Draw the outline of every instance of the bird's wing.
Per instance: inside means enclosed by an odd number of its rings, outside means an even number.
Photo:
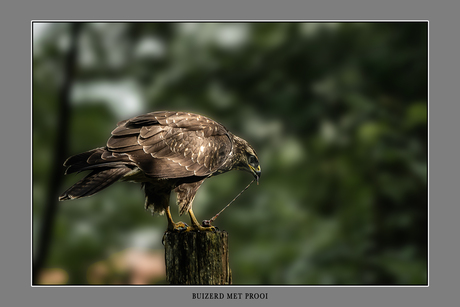
[[[119,122],[117,128],[112,131],[112,135],[107,144],[107,148],[111,155],[126,155],[130,160],[138,165],[147,175],[157,178],[179,178],[191,176],[206,176],[215,172],[225,161],[232,150],[231,136],[224,126],[206,117],[192,113],[176,112],[154,112],[135,117],[131,119]]]

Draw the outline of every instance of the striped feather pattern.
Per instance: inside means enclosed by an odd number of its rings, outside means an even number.
[[[66,174],[88,170],[91,171],[87,176],[72,186],[59,197],[60,200],[73,199],[92,195],[119,180],[125,180],[141,182],[146,196],[146,207],[157,213],[162,213],[168,207],[170,190],[175,190],[181,214],[191,209],[193,200],[198,189],[207,177],[235,169],[250,170],[246,160],[248,155],[255,155],[255,152],[247,142],[231,133],[222,125],[206,117],[193,113],[161,111],[145,114],[126,120],[120,121],[112,132],[105,146],[72,156],[65,161]]]
[[[225,161],[225,157],[232,151],[232,136],[224,126],[206,117],[196,114],[181,112],[154,112],[141,115],[128,120],[119,122],[117,127],[112,131],[112,135],[108,141],[106,150],[115,153],[124,153],[147,175],[154,178],[180,178],[192,176],[207,176],[213,174]]]

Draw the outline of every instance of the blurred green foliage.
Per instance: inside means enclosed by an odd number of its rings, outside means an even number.
[[[98,23],[84,24],[79,41],[80,53],[70,115],[69,155],[104,145],[117,121],[146,112],[165,109],[199,112],[222,123],[231,131],[249,141],[258,152],[263,172],[260,185],[251,187],[215,221],[215,226],[229,232],[231,265],[234,284],[427,284],[428,231],[427,170],[428,58],[427,23],[406,23]],[[51,252],[46,267],[59,267],[68,272],[70,284],[88,284],[87,270],[92,264],[128,247],[162,250],[161,237],[166,225],[165,217],[153,217],[143,210],[143,193],[136,184],[118,183],[90,198],[60,203]],[[41,221],[47,184],[52,164],[64,162],[51,160],[57,121],[57,94],[63,74],[63,59],[69,44],[69,24],[55,23],[46,25],[34,24],[33,87],[33,225],[34,251]],[[206,181],[198,193],[194,203],[195,213],[202,219],[209,219],[229,202],[251,179],[247,173],[232,172]],[[83,174],[67,176],[62,183],[62,191],[79,179]],[[175,219],[179,219],[173,197],[171,203]]]

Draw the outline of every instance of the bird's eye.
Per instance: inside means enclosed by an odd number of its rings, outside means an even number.
[[[253,165],[257,165],[257,158],[255,156],[251,155],[252,156],[249,156],[248,160],[249,164]]]

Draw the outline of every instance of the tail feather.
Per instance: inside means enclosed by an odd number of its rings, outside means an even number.
[[[86,170],[89,170],[101,168],[105,169],[113,167],[122,167],[130,165],[133,166],[137,166],[125,155],[115,154],[109,151],[104,147],[100,147],[92,150],[69,157],[64,163],[64,166],[67,167],[65,174],[69,174]]]
[[[71,187],[59,196],[60,201],[79,198],[92,195],[109,186],[120,179],[126,174],[131,171],[131,168],[124,166],[115,168],[95,169],[89,174]]]
[[[92,150],[75,155],[70,157],[64,162],[64,166],[68,167],[65,173],[66,175],[69,174],[76,172],[79,172],[90,165],[88,161],[91,156],[95,154],[102,155],[104,151],[104,148],[97,148]]]

